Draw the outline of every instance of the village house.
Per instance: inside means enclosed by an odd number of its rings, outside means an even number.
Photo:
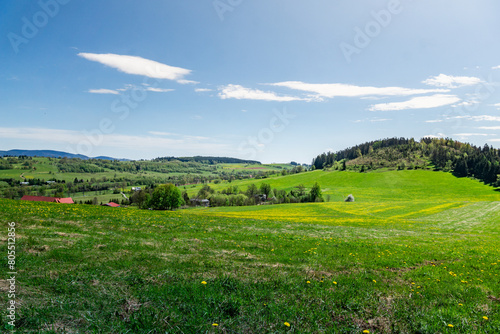
[[[74,204],[74,202],[72,198],[59,198],[55,197],[37,196],[32,196],[26,195],[21,198],[21,200],[33,201],[44,202],[60,203],[65,204]]]

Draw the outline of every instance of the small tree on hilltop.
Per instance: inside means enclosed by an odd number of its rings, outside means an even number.
[[[179,207],[183,204],[182,196],[180,190],[172,184],[164,184],[156,187],[153,193],[151,198],[150,205],[153,209],[160,210],[172,210]]]

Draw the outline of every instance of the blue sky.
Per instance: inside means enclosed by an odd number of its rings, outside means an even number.
[[[373,1],[224,0],[194,1],[152,0],[148,1],[44,0],[36,1],[9,0],[0,2],[0,99],[0,149],[54,149],[93,156],[106,155],[120,158],[147,159],[162,156],[218,155],[254,159],[264,162],[309,162],[319,153],[338,150],[367,141],[396,136],[421,138],[425,136],[448,137],[482,146],[486,143],[500,148],[500,46],[498,42],[500,2],[492,0],[466,1],[397,0]]]

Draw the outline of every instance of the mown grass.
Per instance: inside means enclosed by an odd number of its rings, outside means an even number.
[[[18,332],[52,333],[361,333],[365,330],[376,333],[500,333],[500,248],[500,205],[496,192],[472,180],[447,178],[447,174],[428,172],[431,182],[446,184],[448,191],[424,183],[421,190],[415,184],[412,195],[392,197],[397,190],[387,186],[378,190],[381,196],[352,203],[339,202],[233,208],[196,209],[167,212],[0,200],[0,213],[4,229],[2,243],[5,250],[7,221],[17,222]],[[462,181],[470,184],[469,197],[463,190]],[[7,328],[3,309],[1,328]],[[7,295],[2,292],[0,299],[7,303]]]

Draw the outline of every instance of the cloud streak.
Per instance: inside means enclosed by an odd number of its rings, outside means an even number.
[[[378,104],[373,105],[368,109],[371,111],[391,111],[413,109],[423,109],[434,108],[452,104],[459,102],[461,99],[454,95],[438,94],[434,95],[428,96],[415,97],[407,101]]]
[[[431,77],[421,83],[437,87],[456,88],[467,86],[476,85],[483,81],[479,78],[475,77],[457,76],[451,76],[443,74],[439,74],[438,76]]]
[[[225,86],[220,87],[218,96],[222,99],[236,99],[240,100],[244,99],[251,100],[274,101],[279,102],[302,101],[307,100],[299,97],[279,95],[274,92],[247,88],[240,85],[229,84]]]
[[[92,89],[88,90],[89,93],[98,94],[109,94],[118,95],[119,93],[118,91],[109,89]]]
[[[149,135],[102,134],[98,147],[143,150],[144,148],[162,150],[188,150],[198,152],[202,151],[207,152],[226,150],[230,145],[222,143],[212,138],[152,131]],[[43,128],[10,128],[0,127],[0,138],[5,139],[15,139],[33,142],[57,144],[65,143],[71,145],[76,145],[88,139],[84,133],[78,131]]]
[[[191,81],[185,80],[184,77],[190,74],[192,70],[172,66],[151,60],[136,56],[122,55],[112,54],[78,53],[79,56],[90,61],[94,61],[115,69],[124,73],[135,75],[139,75],[157,79],[164,79],[176,81],[182,84],[187,83],[194,83]]]
[[[311,93],[319,98],[352,97],[365,97],[388,96],[407,96],[434,93],[440,93],[449,92],[449,89],[412,89],[400,87],[383,87],[361,86],[340,83],[324,84],[318,84],[306,83],[299,81],[287,81],[285,82],[271,83],[266,85],[278,87],[284,87],[295,90]]]

